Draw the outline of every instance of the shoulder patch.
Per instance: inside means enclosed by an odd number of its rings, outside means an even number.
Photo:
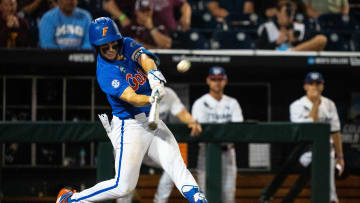
[[[116,79],[112,80],[111,84],[114,88],[118,88],[120,85],[120,81]]]

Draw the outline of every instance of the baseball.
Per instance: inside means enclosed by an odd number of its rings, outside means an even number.
[[[181,60],[177,65],[177,69],[178,71],[183,73],[184,72],[188,71],[191,65],[190,61],[185,59]]]

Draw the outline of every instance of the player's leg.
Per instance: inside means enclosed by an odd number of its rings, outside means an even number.
[[[333,202],[339,202],[336,192],[335,175],[335,170],[336,162],[334,149],[332,149],[330,161],[330,201]]]
[[[206,148],[207,144],[205,143],[199,143],[198,157],[197,166],[197,179],[200,187],[204,192],[206,195]]]
[[[235,148],[232,148],[222,152],[222,202],[225,203],[234,203],[235,201],[236,181],[237,172],[236,159],[236,155]]]
[[[198,203],[207,202],[204,196],[201,191],[200,191],[196,182],[189,170],[187,168],[181,156],[180,152],[179,147],[172,133],[161,120],[155,133],[155,135],[149,147],[148,154],[150,158],[161,165],[162,167],[171,178],[180,192],[192,203]]]
[[[325,35],[319,34],[317,35],[311,39],[307,41],[303,42],[296,46],[291,49],[293,51],[323,51],[326,46],[327,42],[327,38]]]
[[[154,198],[154,202],[157,203],[166,203],[172,191],[174,184],[169,175],[164,171],[160,179],[157,189],[157,191]]]
[[[164,171],[163,172],[158,184],[157,190],[154,197],[154,203],[166,203],[172,191],[174,184],[169,175]],[[160,164],[154,161],[147,155],[145,155],[142,163],[148,166],[157,168],[161,168]]]
[[[131,193],[135,188],[138,178],[142,159],[152,138],[151,134],[144,130],[143,126],[138,124],[136,120],[116,120],[112,124],[113,129],[111,133],[117,134],[119,136],[108,136],[112,139],[116,139],[116,141],[111,143],[116,143],[115,174],[115,178],[105,181],[99,183],[94,186],[79,193],[75,193],[71,198],[71,202],[95,202],[123,197]]]
[[[119,197],[116,201],[116,203],[132,203],[132,200],[135,193],[135,191],[134,189],[131,193],[124,197],[120,198]]]

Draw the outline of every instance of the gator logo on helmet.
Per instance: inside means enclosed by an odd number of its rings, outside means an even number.
[[[105,37],[109,27],[103,27],[102,32],[102,36]]]

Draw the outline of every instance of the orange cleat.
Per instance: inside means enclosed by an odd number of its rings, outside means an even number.
[[[75,194],[76,190],[72,191],[68,189],[64,188],[63,189],[62,188],[58,194],[56,203],[69,203],[72,201],[69,201],[69,199],[73,194],[74,192]]]

